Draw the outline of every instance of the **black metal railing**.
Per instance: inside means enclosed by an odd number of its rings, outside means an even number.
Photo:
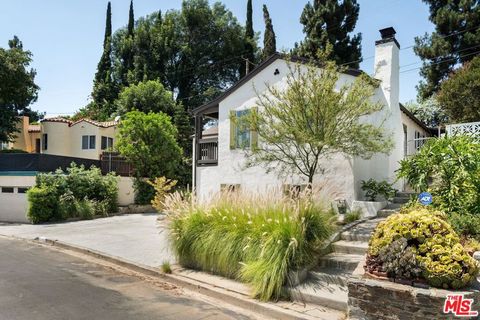
[[[126,158],[121,155],[117,152],[110,152],[106,151],[101,154],[100,159],[100,163],[101,169],[103,174],[106,174],[110,172],[114,172],[118,175],[123,176],[133,176],[133,167],[126,159]]]
[[[198,148],[197,153],[197,165],[218,165],[218,138],[207,138],[205,139],[200,139],[197,144]]]

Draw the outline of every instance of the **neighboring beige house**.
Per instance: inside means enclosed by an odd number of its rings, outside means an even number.
[[[18,149],[23,150],[29,153],[39,153],[80,158],[93,159],[98,160],[103,151],[113,148],[114,139],[118,122],[114,121],[106,122],[99,122],[88,119],[82,119],[74,122],[63,118],[49,118],[42,120],[39,125],[30,125],[28,117],[20,117],[15,142],[0,142],[0,150],[7,149]]]
[[[69,120],[61,118],[51,118],[42,120],[41,125],[41,137],[42,141],[41,148],[41,153],[47,154],[67,156],[71,157],[93,159],[99,159],[102,152],[113,148],[114,139],[118,122],[114,121],[106,122],[99,122],[87,119],[83,119],[73,122]]]
[[[35,152],[40,153],[41,144],[40,139],[41,125],[33,125],[29,123],[29,117],[23,116],[19,117],[19,121],[17,125],[17,132],[15,133],[16,137],[14,142],[0,142],[0,150],[11,149],[16,149],[23,150],[30,153],[34,153]]]

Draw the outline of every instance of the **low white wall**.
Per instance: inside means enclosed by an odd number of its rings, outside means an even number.
[[[35,176],[0,176],[0,222],[28,223],[29,222],[26,216],[28,208],[28,201],[25,193],[18,193],[18,187],[26,188],[33,186],[35,183]],[[14,187],[14,193],[3,193],[1,189],[3,187]]]
[[[118,180],[118,202],[120,206],[127,206],[133,204],[134,204],[134,198],[135,194],[133,186],[133,178],[127,177],[119,177]]]

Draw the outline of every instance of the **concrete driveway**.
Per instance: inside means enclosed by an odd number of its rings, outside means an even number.
[[[84,221],[37,225],[17,224],[6,224],[0,225],[0,235],[13,236],[28,239],[34,239],[38,237],[43,237],[53,240],[59,240],[66,243],[91,249],[156,268],[165,261],[176,262],[169,247],[167,230],[160,227],[157,222],[158,214],[151,214],[135,214],[116,216]]]

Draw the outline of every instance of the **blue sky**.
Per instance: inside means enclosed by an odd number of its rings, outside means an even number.
[[[106,0],[4,0],[0,12],[0,46],[6,47],[9,39],[16,35],[22,40],[25,48],[33,52],[33,66],[37,71],[37,82],[41,88],[38,101],[32,108],[47,112],[47,116],[61,114],[71,114],[76,110],[88,103],[94,74],[101,54],[105,19]],[[364,61],[360,68],[369,73],[373,72],[374,43],[379,37],[378,30],[392,25],[397,31],[397,38],[402,47],[400,58],[400,66],[409,65],[400,70],[408,70],[421,66],[420,61],[414,54],[412,48],[414,37],[433,30],[433,26],[428,19],[428,8],[421,0],[360,0],[360,17],[355,31],[363,34],[362,50]],[[270,12],[277,37],[277,45],[279,49],[292,47],[295,42],[303,39],[302,26],[299,22],[299,18],[306,1],[253,0],[254,10],[254,30],[263,32],[264,27],[261,6],[266,3]],[[139,17],[160,9],[163,11],[180,8],[181,0],[158,1],[148,0],[134,0],[135,16]],[[400,96],[401,103],[416,98],[415,87],[420,79],[418,69],[400,74],[401,91]],[[128,17],[129,0],[112,0],[112,21],[114,30],[126,24]],[[222,0],[226,5],[243,24],[246,13],[246,0]]]

